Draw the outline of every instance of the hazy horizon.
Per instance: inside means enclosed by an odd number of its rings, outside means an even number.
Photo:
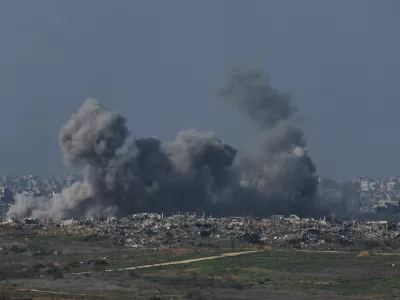
[[[215,89],[231,67],[238,65],[263,68],[270,76],[272,85],[291,94],[295,105],[299,108],[310,154],[317,166],[317,173],[324,177],[347,179],[362,175],[387,177],[398,174],[397,155],[400,145],[396,138],[399,93],[397,87],[400,70],[400,45],[396,33],[400,27],[400,4],[395,1],[323,1],[319,0],[289,1],[242,1],[190,2],[178,0],[168,1],[111,1],[89,0],[81,2],[39,0],[31,2],[1,1],[0,6],[0,35],[3,39],[0,57],[1,98],[0,121],[0,174],[21,174],[29,172],[41,175],[67,173],[60,156],[58,132],[89,96],[126,116],[132,134],[139,137],[153,135],[171,141],[181,129],[196,128],[201,131],[213,131],[223,140],[239,148],[250,141],[241,138],[249,133],[250,124],[241,114],[216,98]]]

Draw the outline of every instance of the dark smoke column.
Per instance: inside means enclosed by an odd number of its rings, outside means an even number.
[[[303,130],[292,120],[296,110],[292,105],[289,96],[271,87],[269,79],[266,73],[260,69],[233,68],[229,74],[227,82],[219,89],[219,95],[232,103],[251,119],[255,125],[260,136],[261,146],[257,152],[240,164],[242,175],[241,183],[244,187],[257,190],[266,197],[260,201],[265,203],[272,212],[287,213],[297,213],[301,215],[308,216],[314,213],[317,184],[317,180],[315,175],[316,169],[314,164],[306,152],[306,143]]]
[[[84,166],[85,168],[83,184],[88,187],[91,192],[90,197],[86,197],[83,201],[77,201],[80,197],[70,189],[66,190],[71,192],[68,198],[69,206],[69,210],[74,210],[78,214],[90,216],[113,215],[119,208],[114,197],[115,191],[112,185],[117,179],[110,175],[114,175],[110,170],[118,156],[118,152],[125,146],[129,133],[126,124],[126,119],[119,114],[104,107],[97,101],[93,99],[87,99],[80,108],[61,129],[59,137],[61,152],[64,161],[67,165]],[[124,153],[124,156],[129,157],[128,153]],[[62,214],[72,215],[66,212]]]
[[[77,113],[72,116],[71,118],[60,131],[60,142],[61,152],[64,160],[68,165],[85,164],[97,165],[105,167],[111,159],[115,156],[116,150],[124,144],[129,133],[126,124],[125,118],[118,114],[107,109],[96,100],[92,99],[87,99]]]
[[[220,95],[236,105],[255,125],[255,130],[261,142],[252,147],[249,155],[237,156],[237,150],[216,137],[215,132],[203,133],[193,129],[179,132],[175,140],[165,143],[154,137],[135,138],[129,133],[125,118],[118,113],[108,109],[95,100],[89,98],[61,129],[59,138],[62,156],[67,165],[83,167],[83,181],[75,183],[50,199],[38,199],[17,194],[15,205],[10,208],[9,215],[19,217],[30,216],[57,219],[68,217],[122,216],[142,211],[169,213],[179,211],[207,212],[216,215],[260,215],[265,216],[276,213],[293,213],[309,217],[313,211],[317,183],[314,164],[308,155],[303,131],[292,118],[296,111],[288,96],[271,87],[267,75],[261,70],[236,69],[232,70],[225,85],[220,90]]]

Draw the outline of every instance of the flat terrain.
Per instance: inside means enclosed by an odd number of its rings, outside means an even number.
[[[203,247],[193,248],[145,249],[140,248],[130,249],[114,247],[105,239],[75,236],[45,236],[24,234],[3,230],[0,237],[0,297],[9,297],[13,299],[283,299],[400,299],[400,253],[359,252],[337,252],[290,250],[238,246],[234,248]],[[256,252],[239,255],[222,255],[222,254],[251,250]],[[148,266],[186,260],[179,264]],[[206,256],[210,259],[197,260]],[[147,268],[128,269],[143,266]],[[91,272],[84,274],[75,274],[81,272]]]

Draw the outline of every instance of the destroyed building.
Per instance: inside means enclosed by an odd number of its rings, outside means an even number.
[[[110,243],[116,247],[126,247],[130,248],[147,247],[157,248],[183,246],[185,247],[198,246],[228,247],[233,244],[238,245],[266,245],[275,247],[313,248],[326,249],[371,247],[380,248],[388,247],[397,248],[400,244],[400,225],[384,221],[341,221],[333,217],[326,217],[318,220],[310,218],[302,219],[294,215],[286,216],[274,216],[264,219],[240,217],[218,218],[198,216],[194,214],[182,214],[165,217],[161,214],[151,213],[142,213],[123,218],[84,219],[78,220],[71,219],[53,222],[47,220],[25,219],[18,222],[18,226],[32,229],[33,234],[56,236],[66,235],[81,236],[94,239],[108,239]]]

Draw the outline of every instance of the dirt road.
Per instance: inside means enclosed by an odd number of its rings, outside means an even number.
[[[110,272],[121,271],[132,270],[148,268],[163,266],[173,265],[180,264],[186,264],[200,261],[217,259],[226,257],[230,257],[244,255],[259,252],[266,251],[264,250],[254,250],[252,251],[234,252],[222,254],[221,255],[205,257],[193,259],[182,260],[156,264],[137,266],[124,268],[116,269],[109,269],[104,271],[106,272]],[[78,275],[89,274],[92,272],[81,272],[77,273],[71,273],[74,275]]]
[[[204,257],[200,258],[183,260],[177,261],[168,262],[156,264],[138,266],[122,268],[118,269],[109,269],[104,272],[110,272],[121,271],[132,270],[164,266],[180,264],[186,264],[200,261],[209,260],[220,259],[220,258],[237,256],[266,251],[273,251],[284,252],[289,251],[296,252],[319,253],[345,254],[351,253],[347,251],[329,250],[331,251],[321,250],[292,250],[294,249],[289,250],[275,249],[274,250],[270,249],[265,249],[261,250],[255,250],[249,251],[235,252],[227,253],[215,256]],[[399,255],[398,253],[394,254],[388,253],[373,252],[372,254],[379,255]],[[81,272],[77,273],[72,273],[69,275],[78,275],[89,274],[92,272]]]

